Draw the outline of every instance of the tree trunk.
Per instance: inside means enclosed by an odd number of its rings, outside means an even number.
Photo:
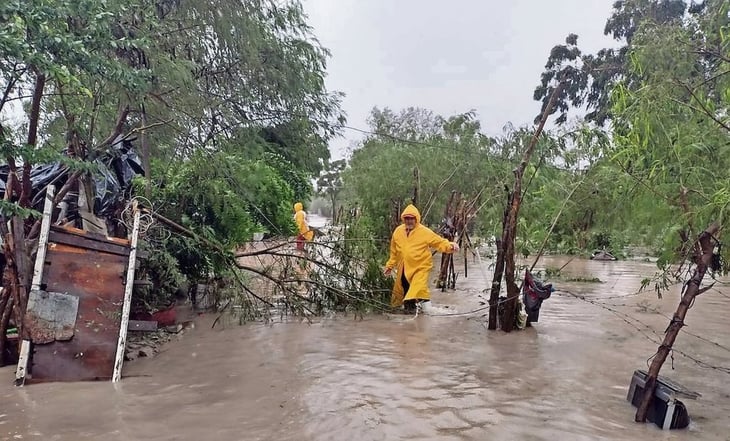
[[[38,73],[36,79],[35,86],[30,108],[27,142],[28,146],[35,146],[37,141],[37,134],[40,117],[41,105],[46,79],[44,74]],[[27,161],[23,164],[21,185],[22,189],[18,204],[23,207],[30,207],[30,201],[32,189],[30,177],[31,165]]]
[[[26,309],[32,274],[32,266],[30,263],[30,257],[26,245],[23,219],[15,215],[11,220],[11,232],[13,237],[12,242],[13,264],[10,268],[11,272],[10,274],[11,280],[10,287],[14,302],[15,320],[20,337],[25,337],[24,316]]]
[[[12,311],[15,318],[15,322],[21,337],[23,336],[23,321],[32,274],[32,269],[26,236],[26,226],[24,220],[17,216],[10,217],[9,228],[6,223],[8,219],[3,216],[0,221],[3,225],[0,229],[5,240],[3,247],[6,260],[6,265],[2,276],[5,289],[8,299],[3,302],[4,306],[0,313],[0,321],[6,325],[0,326],[2,345],[4,351],[6,337],[5,330]],[[45,75],[37,72],[30,109],[27,139],[27,145],[36,146],[41,112],[41,104],[46,81]],[[30,208],[32,188],[30,174],[32,164],[26,160],[22,167],[18,205],[24,208]],[[17,178],[14,158],[7,158],[11,170],[8,175],[5,199],[11,201],[11,194]],[[27,219],[30,227],[31,219]],[[4,356],[0,351],[0,357]]]
[[[504,245],[507,239],[505,235],[507,231],[506,227],[508,215],[508,208],[510,205],[511,195],[507,192],[507,203],[503,214],[502,227],[502,237],[497,239],[495,243],[497,254],[495,260],[495,266],[489,301],[489,311],[488,330],[496,330],[498,323],[498,310],[499,294],[501,290],[501,283],[504,272]],[[508,190],[505,185],[505,190]]]
[[[504,268],[504,248],[502,239],[497,239],[495,241],[497,252],[495,263],[495,269],[489,299],[489,311],[488,330],[497,330],[498,309],[499,295],[501,287],[501,280],[503,276]]]
[[[512,195],[512,201],[506,227],[505,228],[507,232],[504,247],[505,280],[507,291],[507,297],[504,303],[504,313],[500,320],[501,328],[504,332],[511,332],[515,324],[515,317],[517,305],[517,298],[519,291],[515,281],[515,241],[517,213],[518,213],[521,199],[521,176],[516,179],[520,183],[516,185]]]
[[[698,238],[701,249],[701,255],[696,256],[696,265],[692,277],[685,286],[684,293],[676,311],[666,330],[664,339],[651,363],[648,373],[643,397],[635,416],[635,422],[645,422],[648,410],[654,397],[658,375],[662,366],[670,352],[679,332],[684,325],[684,319],[696,296],[702,293],[700,286],[708,267],[711,263],[714,247],[714,236],[719,229],[719,224],[713,223]]]
[[[514,327],[519,289],[515,282],[515,266],[514,253],[517,219],[521,203],[522,179],[527,165],[533,153],[548,117],[564,84],[562,80],[555,89],[542,115],[540,122],[518,167],[514,170],[515,180],[506,224],[504,228],[503,236],[505,252],[505,278],[507,285],[507,298],[505,302],[504,315],[501,328],[506,332],[510,332]]]
[[[12,308],[8,313],[13,315],[20,335],[22,336],[22,321],[23,311],[20,306],[20,300],[21,296],[18,281],[18,272],[14,258],[13,247],[9,239],[4,247],[4,249],[7,261],[3,277],[4,288],[10,298],[6,303],[6,308]]]
[[[4,355],[7,344],[7,331],[10,318],[12,314],[12,300],[11,293],[7,290],[3,288],[0,288],[0,367],[4,366]]]

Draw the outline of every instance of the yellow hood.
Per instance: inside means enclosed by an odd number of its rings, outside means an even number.
[[[294,204],[294,211],[297,212],[303,210],[303,206],[301,202],[298,202]]]
[[[417,224],[420,224],[421,220],[421,216],[419,211],[418,210],[413,204],[408,204],[410,205],[406,206],[401,215],[401,219],[403,222],[404,217],[407,215],[415,216]]]

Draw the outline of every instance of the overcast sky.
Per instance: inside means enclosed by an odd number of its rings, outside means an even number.
[[[602,33],[614,0],[345,0],[303,0],[305,11],[319,41],[333,53],[328,66],[328,89],[345,92],[343,107],[348,116],[348,125],[365,129],[367,115],[374,106],[390,108],[397,111],[410,106],[424,107],[444,116],[476,109],[485,133],[497,135],[508,121],[517,126],[531,123],[541,104],[532,100],[532,94],[542,72],[550,50],[571,32],[579,35],[579,47],[590,52],[615,44]],[[344,139],[333,140],[330,147],[335,158],[341,158],[349,147],[362,138],[362,134],[347,130]]]

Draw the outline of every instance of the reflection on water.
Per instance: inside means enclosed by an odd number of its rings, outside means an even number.
[[[11,386],[13,369],[0,368],[0,439],[75,440],[432,440],[730,440],[730,374],[702,367],[675,352],[673,371],[669,359],[662,373],[704,395],[697,401],[686,402],[693,420],[690,430],[667,432],[633,422],[634,409],[624,400],[633,370],[644,367],[658,346],[649,340],[659,338],[678,302],[678,287],[659,301],[652,292],[636,294],[641,279],[654,273],[653,264],[637,262],[596,262],[575,259],[562,272],[567,275],[599,278],[603,283],[555,283],[559,290],[544,305],[535,327],[511,334],[485,331],[483,312],[469,316],[369,317],[361,321],[340,317],[311,324],[296,322],[211,329],[203,323],[154,358],[125,364],[126,379],[117,386],[106,383],[43,384],[17,389]],[[727,314],[730,310],[730,288],[703,293],[689,313],[687,330],[710,341],[681,333],[675,346],[689,355],[716,366],[730,367]],[[479,308],[481,292],[492,280],[485,266],[470,268],[468,279],[460,278],[458,292],[434,293],[434,302],[460,313]],[[568,259],[554,256],[541,263],[560,268]],[[576,298],[567,291],[601,303],[603,308]]]

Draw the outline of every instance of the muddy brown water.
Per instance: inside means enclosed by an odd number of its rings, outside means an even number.
[[[636,295],[641,279],[654,273],[655,265],[645,262],[597,262],[574,259],[563,271],[566,276],[597,277],[604,283],[555,282],[560,290],[543,304],[539,322],[533,328],[508,334],[486,330],[482,316],[365,317],[363,321],[345,317],[323,319],[311,324],[294,321],[211,329],[205,318],[180,340],[169,343],[158,357],[125,363],[125,379],[117,385],[106,383],[41,384],[18,388],[12,386],[13,368],[0,368],[0,439],[49,440],[539,440],[730,440],[730,374],[702,366],[676,352],[661,373],[703,395],[696,401],[684,400],[693,419],[689,430],[662,431],[652,425],[633,423],[634,409],[625,399],[633,369],[646,368],[646,361],[658,348],[649,338],[659,338],[678,302],[678,286],[659,300],[652,291]],[[730,311],[730,287],[720,287],[702,295],[688,314],[686,333],[680,333],[676,348],[712,366],[730,367],[730,344],[727,315]],[[460,278],[457,292],[433,294],[439,313],[467,312],[480,306],[480,292],[491,280],[491,272],[473,264],[468,279]],[[545,258],[540,264],[559,268],[568,258]],[[616,313],[569,295],[567,291],[601,303]]]

